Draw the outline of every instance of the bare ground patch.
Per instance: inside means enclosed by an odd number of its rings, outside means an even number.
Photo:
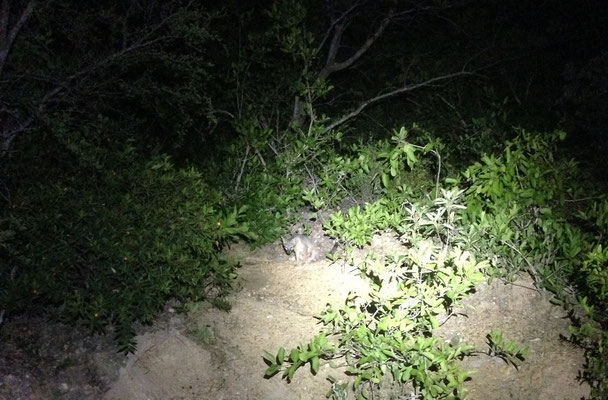
[[[228,314],[204,304],[184,317],[167,311],[153,327],[148,327],[138,338],[138,351],[125,359],[116,354],[110,338],[99,336],[90,337],[76,329],[42,321],[26,322],[11,321],[0,331],[3,346],[0,356],[0,399],[106,399],[111,400],[148,399],[258,399],[262,400],[323,399],[329,388],[328,374],[342,380],[348,379],[342,372],[324,365],[315,377],[306,368],[297,372],[291,384],[277,377],[264,379],[265,364],[262,358],[263,350],[274,352],[281,346],[290,348],[306,342],[322,328],[313,317],[328,303],[341,304],[350,290],[365,294],[365,284],[354,272],[326,261],[304,266],[298,265],[282,253],[278,243],[251,252],[244,246],[235,246],[229,254],[242,260],[239,275],[240,290],[230,298],[232,309]],[[581,350],[559,338],[566,333],[568,321],[560,308],[552,305],[531,287],[531,283],[523,279],[515,285],[495,281],[490,285],[482,284],[466,302],[467,306],[446,321],[436,333],[442,339],[472,344],[480,350],[487,349],[485,336],[492,329],[502,330],[506,338],[520,341],[530,347],[530,354],[519,370],[501,360],[483,355],[467,358],[462,363],[463,368],[477,371],[467,386],[470,399],[578,399],[589,394],[589,388],[576,380],[584,361]],[[375,238],[373,245],[377,252],[400,250],[398,244],[387,235]],[[23,329],[38,332],[29,336],[19,333]]]

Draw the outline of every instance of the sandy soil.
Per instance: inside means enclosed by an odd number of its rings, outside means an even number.
[[[279,244],[272,244],[252,252],[245,246],[234,246],[229,254],[241,260],[242,267],[238,270],[240,290],[231,297],[232,310],[227,313],[203,304],[193,308],[187,315],[178,315],[170,307],[153,327],[148,327],[139,335],[137,352],[125,358],[115,354],[111,340],[105,337],[90,338],[71,327],[50,324],[43,329],[57,332],[23,334],[23,330],[33,329],[26,323],[11,322],[0,331],[2,342],[7,344],[0,355],[0,399],[103,399],[108,400],[189,399],[245,399],[258,400],[324,399],[330,385],[326,379],[329,374],[340,380],[350,379],[339,370],[323,365],[318,376],[313,376],[308,369],[298,370],[291,384],[279,378],[265,379],[263,375],[266,365],[261,357],[265,349],[274,354],[281,345],[289,349],[308,340],[322,328],[313,317],[328,303],[341,304],[350,291],[365,294],[365,283],[347,268],[324,261],[308,265],[299,265],[282,252]],[[483,355],[466,358],[462,368],[478,371],[467,385],[470,399],[579,399],[588,395],[590,389],[576,381],[584,361],[581,350],[560,339],[567,332],[568,320],[560,308],[553,306],[534,289],[529,281],[522,279],[514,285],[496,281],[490,285],[482,284],[466,302],[466,307],[442,325],[436,334],[441,338],[475,345],[480,350],[488,349],[485,336],[492,329],[501,329],[506,337],[530,346],[530,354],[519,370],[499,359]],[[373,245],[376,252],[395,251],[399,244],[387,235],[375,238]]]

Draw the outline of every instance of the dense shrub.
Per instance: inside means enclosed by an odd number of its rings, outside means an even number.
[[[201,173],[194,169],[177,169],[167,156],[159,155],[143,161],[129,146],[119,151],[96,146],[82,136],[79,142],[71,144],[71,156],[77,159],[74,168],[66,169],[43,164],[31,168],[41,173],[42,179],[20,185],[12,202],[9,217],[23,221],[18,230],[11,229],[13,237],[5,260],[12,268],[2,270],[2,303],[8,313],[56,306],[60,315],[71,320],[80,320],[96,331],[111,325],[115,327],[122,350],[132,350],[132,325],[134,321],[151,322],[169,298],[199,300],[211,293],[219,295],[230,285],[235,266],[222,259],[220,253],[226,242],[238,235],[253,237],[246,224],[241,223],[244,210],[224,208],[220,194],[208,185]]]

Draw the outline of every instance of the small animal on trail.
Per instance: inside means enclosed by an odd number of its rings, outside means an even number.
[[[321,255],[316,245],[308,236],[297,234],[286,240],[282,240],[284,250],[288,254],[294,253],[296,261],[304,263],[310,263],[319,261]]]

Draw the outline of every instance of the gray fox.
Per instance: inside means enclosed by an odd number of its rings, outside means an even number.
[[[312,240],[308,237],[300,234],[296,234],[287,240],[282,240],[283,246],[286,253],[294,253],[297,261],[305,263],[319,261],[321,255],[317,247]]]

